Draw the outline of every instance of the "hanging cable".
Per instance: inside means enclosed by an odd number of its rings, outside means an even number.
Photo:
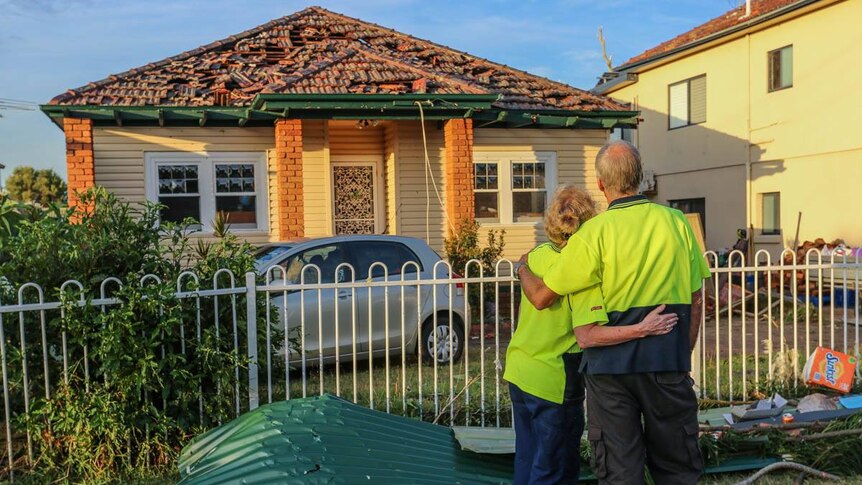
[[[448,217],[448,213],[445,209],[445,205],[440,194],[432,169],[429,156],[427,138],[425,127],[424,111],[420,101],[413,102],[419,107],[421,128],[424,152],[425,166],[426,210],[426,242],[430,240],[430,210],[431,200],[429,186],[429,177],[438,201],[443,211],[443,216],[447,224],[454,234],[455,229]]]

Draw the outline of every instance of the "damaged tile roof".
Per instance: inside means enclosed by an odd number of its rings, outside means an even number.
[[[503,98],[494,106],[507,109],[626,110],[610,99],[366,22],[317,7],[311,7],[294,14],[274,20],[255,28],[154,63],[130,70],[61,94],[49,102],[54,105],[144,106],[149,105],[192,106],[249,106],[256,95],[269,93],[298,94],[388,94],[411,93],[447,94],[501,94]]]
[[[746,16],[744,3],[720,16],[715,18],[642,53],[630,59],[616,69],[623,69],[632,64],[649,59],[695,42],[757,18],[793,4],[801,0],[751,0],[751,16]]]

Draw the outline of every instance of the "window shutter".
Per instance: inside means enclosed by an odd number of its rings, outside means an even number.
[[[675,128],[688,125],[688,82],[684,82],[673,85],[669,87],[669,128]]]
[[[702,123],[706,121],[706,76],[702,76],[690,80],[690,102],[691,106],[690,111],[690,123],[693,124]]]

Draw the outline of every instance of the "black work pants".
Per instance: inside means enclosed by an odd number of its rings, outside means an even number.
[[[645,483],[644,467],[647,466],[656,485],[694,485],[703,472],[703,462],[698,443],[697,400],[687,373],[677,372],[663,372],[619,375],[586,375],[587,393],[588,436],[592,449],[591,466],[600,484],[627,485],[640,485]]]

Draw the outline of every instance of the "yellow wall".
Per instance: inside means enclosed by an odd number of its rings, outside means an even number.
[[[785,16],[782,20],[729,41],[655,67],[640,68],[638,82],[608,94],[620,100],[637,104],[644,118],[637,137],[646,168],[657,171],[658,201],[700,196],[707,198],[707,243],[713,250],[733,244],[735,228],[754,224],[757,247],[773,249],[793,243],[799,209],[803,211],[800,240],[844,238],[849,244],[862,245],[862,229],[845,208],[862,207],[862,193],[856,189],[862,169],[862,139],[853,123],[845,120],[862,109],[862,97],[856,92],[862,84],[862,66],[854,46],[862,44],[862,30],[855,25],[862,16],[862,1],[824,1],[805,12]],[[668,85],[701,74],[707,74],[707,122],[670,131],[667,127]],[[770,93],[767,89],[767,52],[793,44],[793,87]],[[760,220],[759,193],[781,191],[782,237],[757,237]],[[746,195],[746,164],[751,163],[751,195]]]

